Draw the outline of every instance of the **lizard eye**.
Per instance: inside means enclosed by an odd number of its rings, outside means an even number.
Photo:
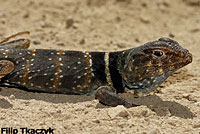
[[[164,52],[160,50],[155,50],[153,51],[153,55],[155,55],[157,57],[162,57],[164,54]]]

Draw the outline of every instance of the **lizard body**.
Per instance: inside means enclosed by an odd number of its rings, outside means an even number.
[[[99,99],[102,103],[113,106],[121,104],[127,107],[134,106],[116,94],[118,93],[130,92],[139,96],[143,95],[147,95],[155,91],[155,89],[175,71],[192,62],[192,56],[187,50],[182,48],[177,42],[168,38],[161,38],[158,40],[147,43],[139,47],[117,52],[101,52],[69,51],[45,49],[26,49],[25,43],[21,43],[21,48],[17,47],[9,47],[12,45],[16,45],[16,42],[8,43],[0,47],[0,69],[1,85],[5,85],[25,88],[29,90],[36,91],[53,93],[76,94],[95,94],[97,99]]]

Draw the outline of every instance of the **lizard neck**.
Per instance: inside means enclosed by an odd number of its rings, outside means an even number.
[[[122,82],[122,78],[118,70],[118,58],[119,52],[92,52],[91,54],[93,62],[93,66],[92,66],[94,71],[95,77],[105,85],[105,84],[109,86],[114,88],[115,92],[118,93],[124,92],[124,84]]]
[[[109,53],[109,68],[112,84],[113,82],[113,87],[115,88],[117,93],[123,93],[124,91],[125,85],[123,83],[122,77],[120,73],[119,74],[118,66],[119,62],[118,64],[119,59],[118,61],[120,53],[121,52],[113,52]]]

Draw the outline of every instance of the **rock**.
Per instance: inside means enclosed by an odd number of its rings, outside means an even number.
[[[150,19],[150,18],[144,16],[140,16],[140,21],[145,24],[149,24],[151,22]]]
[[[67,29],[73,26],[74,22],[73,18],[70,18],[66,20],[66,27]]]
[[[85,39],[81,39],[79,43],[81,44],[85,44]]]
[[[136,107],[130,108],[130,113],[132,117],[141,118],[145,117],[149,117],[155,114],[153,111],[148,108],[146,107],[148,106],[138,106],[140,107]]]
[[[200,122],[196,122],[196,123],[191,126],[194,128],[200,128]]]
[[[169,37],[174,38],[176,36],[172,33],[169,33]]]
[[[33,41],[33,42],[34,45],[38,45],[42,43],[39,41]]]
[[[10,95],[9,98],[11,100],[15,100],[16,97],[14,95]]]
[[[100,122],[100,120],[96,119],[94,120],[93,121],[93,122],[99,124]]]
[[[65,46],[65,44],[63,43],[57,43],[57,46]]]
[[[189,101],[197,102],[199,97],[198,95],[192,94],[183,94],[183,98],[187,99]]]
[[[161,131],[157,128],[149,132],[149,134],[161,134]]]
[[[123,107],[125,106],[120,105],[119,106],[109,109],[108,114],[111,118],[121,117],[123,118],[127,118],[131,115],[130,114],[127,110],[127,108]]]
[[[191,95],[188,94],[183,94],[182,97],[188,100],[189,100],[189,96]]]

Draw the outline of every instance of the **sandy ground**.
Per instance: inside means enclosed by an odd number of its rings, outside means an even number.
[[[188,49],[193,55],[193,63],[182,69],[172,76],[160,87],[161,91],[152,96],[139,98],[134,98],[129,94],[121,94],[126,98],[132,102],[136,102],[143,105],[127,109],[122,106],[112,107],[106,107],[99,104],[97,100],[94,100],[94,96],[74,96],[57,94],[35,93],[23,91],[12,88],[1,88],[0,95],[0,128],[7,127],[19,128],[24,127],[37,129],[42,128],[46,129],[50,128],[55,129],[56,134],[82,133],[85,134],[104,134],[109,133],[124,134],[128,133],[149,134],[200,134],[200,47],[200,0],[155,0],[153,1],[141,0],[45,0],[0,0],[0,38],[3,39],[7,36],[20,31],[30,31],[32,34],[21,36],[31,39],[31,48],[43,48],[77,50],[104,51],[112,51],[135,47],[164,36],[177,40],[183,47]]]

